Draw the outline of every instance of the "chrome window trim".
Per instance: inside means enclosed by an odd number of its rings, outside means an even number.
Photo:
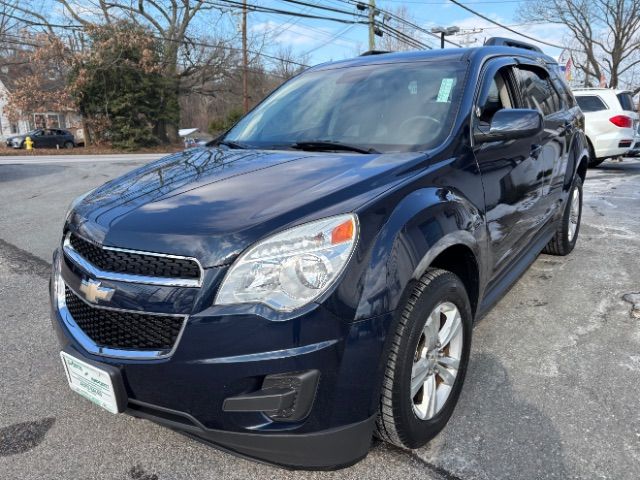
[[[194,261],[198,265],[200,272],[200,277],[197,279],[185,279],[177,278],[148,276],[105,271],[98,268],[92,264],[78,253],[73,247],[70,242],[71,231],[64,237],[63,248],[64,254],[87,273],[96,278],[104,280],[118,281],[130,283],[136,283],[160,286],[185,287],[197,288],[202,286],[202,280],[204,271],[201,264],[196,258],[190,257],[133,250],[98,245],[91,241],[79,236],[79,237],[101,249],[129,253],[153,256],[164,258],[170,258]]]
[[[56,266],[55,279],[55,287],[57,307],[59,313],[64,323],[72,337],[87,351],[95,355],[112,358],[140,360],[151,360],[167,358],[174,354],[179,344],[185,329],[188,315],[176,315],[135,311],[94,305],[88,302],[79,295],[70,287],[66,285],[61,275],[60,266],[61,258],[59,258]],[[182,326],[173,346],[170,350],[147,351],[109,348],[99,346],[87,335],[83,331],[73,318],[66,304],[65,292],[65,288],[69,288],[77,297],[93,308],[106,310],[121,311],[119,312],[174,317],[183,319]]]

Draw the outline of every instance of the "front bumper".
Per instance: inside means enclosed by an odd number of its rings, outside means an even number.
[[[189,316],[177,348],[169,357],[148,360],[112,358],[88,352],[73,334],[61,315],[55,290],[57,281],[52,283],[52,321],[62,348],[82,358],[117,368],[121,374],[126,392],[126,413],[154,421],[239,455],[292,468],[331,469],[350,465],[364,457],[369,449],[384,365],[383,354],[385,335],[391,320],[391,314],[356,322],[343,321],[319,305],[298,317],[283,321],[269,320],[256,313],[232,314],[217,313],[215,309],[208,308]],[[225,400],[259,391],[268,376],[311,370],[320,372],[310,411],[304,418],[293,421],[280,421],[263,412],[224,411]],[[72,285],[77,274],[67,269],[58,280]],[[60,254],[56,254],[54,265],[60,268]]]

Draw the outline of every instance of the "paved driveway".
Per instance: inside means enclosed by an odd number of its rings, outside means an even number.
[[[426,447],[411,453],[375,443],[368,458],[351,468],[336,472],[289,472],[232,457],[149,422],[102,411],[68,390],[58,356],[58,349],[49,321],[47,290],[50,255],[60,238],[63,215],[71,198],[143,162],[147,158],[86,159],[67,161],[58,157],[51,162],[18,165],[13,161],[0,161],[0,469],[0,479],[152,479],[302,478],[544,479],[601,478],[640,479],[640,319],[631,316],[632,304],[622,299],[625,294],[640,291],[640,162],[606,163],[590,172],[586,182],[584,218],[577,249],[567,258],[541,255],[501,302],[475,327],[470,368],[461,400],[446,430]]]

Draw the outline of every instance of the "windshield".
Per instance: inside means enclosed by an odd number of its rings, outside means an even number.
[[[443,62],[417,62],[401,64],[372,65],[314,71],[302,74],[283,85],[244,118],[225,136],[224,141],[250,148],[289,148],[315,142],[345,144],[366,150],[383,152],[427,150],[441,143],[450,131],[460,98],[466,65],[461,62]]]

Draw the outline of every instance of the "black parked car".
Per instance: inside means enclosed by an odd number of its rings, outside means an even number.
[[[71,388],[106,409],[146,418],[239,454],[295,468],[334,468],[352,464],[367,454],[373,434],[403,448],[420,448],[444,427],[458,402],[469,358],[473,321],[485,315],[542,251],[555,255],[569,255],[578,238],[588,154],[581,111],[557,72],[556,61],[533,48],[519,45],[374,55],[316,66],[285,83],[223,136],[207,146],[177,153],[124,175],[75,200],[67,216],[51,282],[52,318],[62,349],[62,360]]]
[[[26,137],[30,137],[33,142],[33,148],[72,148],[76,146],[74,136],[68,130],[45,128],[47,129],[36,129],[25,134],[11,137],[6,139],[7,146],[18,149],[25,148],[25,141]]]

